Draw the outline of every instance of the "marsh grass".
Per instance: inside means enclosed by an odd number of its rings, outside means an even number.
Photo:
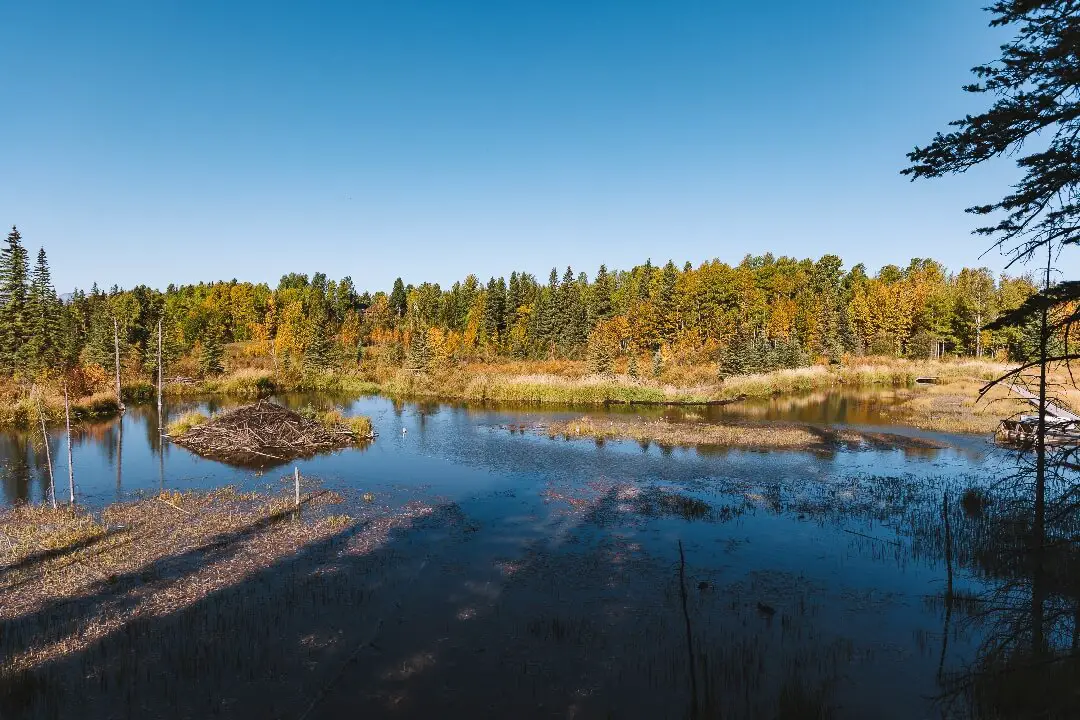
[[[918,361],[890,358],[858,358],[839,366],[816,365],[801,368],[718,378],[715,367],[710,365],[672,366],[655,378],[631,377],[626,374],[595,375],[589,372],[586,364],[578,361],[522,361],[469,364],[422,373],[398,371],[380,379],[376,386],[379,391],[392,396],[507,402],[526,404],[692,404],[733,401],[742,398],[759,398],[843,387],[910,388],[918,377],[993,379],[1008,369],[1004,364],[985,361]]]
[[[578,419],[551,423],[547,427],[547,434],[552,437],[608,439],[627,439],[642,442],[655,442],[663,446],[707,446],[739,448],[753,450],[779,449],[800,450],[832,450],[841,446],[892,449],[930,450],[946,447],[937,441],[886,433],[878,433],[845,428],[841,429],[789,423],[720,423],[651,421],[641,418],[612,417],[596,418],[586,416]]]
[[[368,416],[359,416],[347,417],[336,408],[322,412],[312,412],[310,416],[319,421],[328,429],[332,430],[344,428],[360,439],[370,439],[375,437],[372,421]]]
[[[169,436],[176,437],[183,435],[192,429],[208,422],[211,418],[205,414],[197,411],[189,411],[167,425],[166,431]]]

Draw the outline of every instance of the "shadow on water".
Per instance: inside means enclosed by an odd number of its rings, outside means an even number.
[[[187,717],[193,718],[480,717],[804,718],[1031,717],[1024,709],[1038,708],[1046,718],[1075,717],[1080,572],[1070,544],[1035,562],[1024,550],[1023,524],[1014,507],[987,488],[984,502],[964,493],[996,470],[962,456],[840,451],[829,455],[697,452],[632,443],[553,440],[504,430],[532,419],[372,400],[367,406],[383,436],[367,453],[324,458],[312,467],[363,479],[386,472],[411,490],[428,485],[433,512],[419,517],[394,514],[393,503],[345,530],[177,608],[139,615],[85,646],[76,641],[87,619],[123,617],[137,603],[177,585],[198,583],[200,567],[229,560],[255,526],[180,556],[95,584],[86,595],[0,621],[0,658],[46,643],[57,656],[0,680],[0,718]],[[185,467],[214,468],[213,484],[239,476],[160,445],[145,457],[131,424],[122,443],[118,428],[85,429],[83,450],[100,451],[99,468],[135,481],[151,487]],[[7,460],[20,456],[28,485],[36,462],[32,447],[15,444]],[[127,423],[145,422],[148,447],[156,441],[156,408],[150,420],[133,411]]]
[[[398,528],[373,549],[350,549],[365,530],[360,525],[302,549],[299,554],[164,616],[136,618],[92,645],[5,680],[2,696],[3,717],[200,717],[289,718],[396,715],[405,717],[548,716],[689,717],[693,706],[712,716],[764,717],[823,709],[829,685],[838,675],[838,661],[851,652],[842,642],[820,647],[812,635],[788,641],[760,630],[790,623],[786,616],[749,603],[735,586],[723,594],[690,570],[696,669],[702,679],[699,702],[690,697],[678,575],[670,558],[650,558],[640,547],[606,530],[624,510],[619,488],[610,490],[549,538],[524,542],[484,529],[452,503]],[[252,526],[197,550],[99,585],[86,597],[51,604],[2,625],[5,653],[42,634],[60,645],[79,632],[79,618],[122,613],[134,597],[194,574],[202,563],[229,553],[240,536],[259,531]],[[804,601],[794,615],[814,612]]]

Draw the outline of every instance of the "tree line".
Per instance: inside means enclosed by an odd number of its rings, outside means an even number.
[[[114,369],[114,331],[118,333],[125,372],[156,372],[158,322],[162,322],[166,363],[182,360],[203,376],[222,372],[225,345],[237,342],[239,351],[287,371],[306,372],[358,366],[366,357],[422,372],[462,361],[513,359],[587,359],[596,372],[609,372],[620,358],[627,358],[632,374],[641,362],[717,362],[720,374],[761,371],[825,360],[838,361],[845,355],[1028,357],[1036,335],[1024,328],[987,329],[997,317],[1022,305],[1037,289],[1028,277],[996,276],[983,267],[952,273],[933,259],[914,259],[905,267],[887,265],[871,275],[861,263],[847,270],[835,254],[815,260],[750,255],[734,266],[713,259],[697,266],[647,263],[615,272],[602,265],[591,279],[583,272],[552,270],[545,282],[524,271],[483,282],[473,274],[445,289],[436,283],[406,284],[398,277],[389,291],[361,292],[349,277],[331,281],[324,273],[283,275],[276,287],[237,280],[168,287],[164,292],[147,287],[76,290],[61,301],[53,287],[44,248],[32,269],[18,230],[13,228],[0,255],[0,372],[21,377],[91,365]]]

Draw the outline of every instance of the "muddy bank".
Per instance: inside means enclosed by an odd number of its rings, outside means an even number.
[[[834,450],[841,447],[883,449],[925,450],[942,449],[947,445],[934,440],[887,433],[792,423],[731,423],[671,422],[638,418],[602,418],[583,417],[578,419],[551,423],[545,429],[550,436],[561,436],[570,438],[623,439],[655,442],[662,445],[679,446],[691,446],[702,445],[753,450],[767,450],[772,449],[809,451]]]

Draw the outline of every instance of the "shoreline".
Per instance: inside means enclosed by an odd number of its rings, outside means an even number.
[[[816,366],[700,382],[703,368],[673,368],[669,377],[643,379],[620,375],[590,375],[581,362],[548,363],[524,362],[477,364],[425,373],[396,370],[381,380],[354,373],[334,372],[305,377],[283,377],[267,370],[243,369],[218,378],[166,383],[164,397],[178,399],[220,395],[254,399],[282,393],[307,392],[356,396],[379,394],[396,400],[497,403],[531,406],[595,407],[612,406],[647,407],[698,407],[723,406],[743,401],[794,396],[813,392],[862,389],[898,391],[903,396],[885,413],[898,423],[926,430],[961,433],[993,432],[1000,420],[1025,408],[1000,388],[982,403],[975,403],[982,383],[1004,372],[1006,365],[971,360],[949,361],[870,360],[865,363],[842,366]],[[104,420],[116,417],[120,411],[111,393],[101,393],[72,402],[73,422]],[[37,423],[37,410],[27,399],[0,406],[0,429],[32,430]],[[136,381],[123,390],[126,402],[152,402],[156,394],[153,385]],[[44,408],[47,426],[64,425],[63,404],[48,396]],[[916,378],[935,377],[936,384],[917,384]]]

